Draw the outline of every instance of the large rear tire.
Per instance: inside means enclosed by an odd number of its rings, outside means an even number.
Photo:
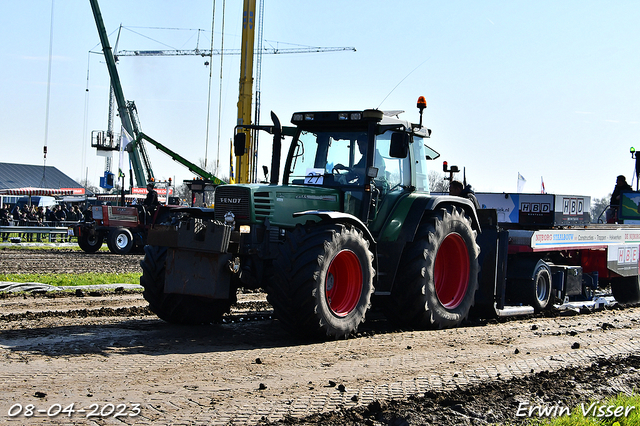
[[[287,235],[287,241],[281,245],[279,254],[274,262],[274,276],[268,288],[268,300],[274,308],[274,315],[287,330],[299,336],[312,337],[327,336],[331,338],[344,338],[355,332],[365,318],[374,288],[373,254],[369,249],[369,243],[363,236],[362,232],[351,225],[332,224],[324,225],[318,224],[307,227],[299,226]]]
[[[96,233],[83,232],[78,238],[78,245],[84,252],[89,253],[94,253],[99,250],[103,243],[103,238],[102,234],[96,232]]]
[[[636,303],[640,302],[640,281],[638,276],[632,276],[630,277],[623,277],[612,280],[611,285],[612,293],[615,299],[620,303]]]
[[[391,294],[384,305],[387,318],[393,323],[399,326],[419,329],[430,328],[438,329],[456,327],[465,319],[474,303],[475,294],[478,288],[479,265],[478,261],[479,247],[475,241],[476,233],[472,228],[470,219],[460,210],[455,207],[451,207],[432,214],[422,222],[412,243],[406,244]]]
[[[168,293],[164,293],[165,271],[165,262],[168,248],[155,246],[144,246],[145,256],[140,263],[143,273],[140,279],[140,284],[144,287],[143,296],[149,303],[151,311],[167,322],[178,324],[208,324],[220,320],[222,316],[230,310],[230,306],[237,301],[235,292],[231,293],[229,299],[212,299],[199,296]]]

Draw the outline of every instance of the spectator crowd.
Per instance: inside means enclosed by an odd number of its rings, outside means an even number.
[[[45,207],[25,204],[21,207],[17,204],[0,207],[0,226],[49,226],[53,227],[60,226],[65,226],[70,222],[76,222],[84,220],[84,214],[80,209],[78,205],[68,206],[64,203],[50,207]],[[2,242],[7,241],[8,237],[8,233],[2,233]],[[31,240],[33,234],[28,234],[25,236]]]

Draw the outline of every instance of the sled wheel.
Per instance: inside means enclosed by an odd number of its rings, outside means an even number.
[[[144,287],[143,296],[149,303],[150,310],[167,322],[178,324],[206,324],[220,320],[223,314],[229,312],[231,305],[236,302],[236,291],[231,292],[229,299],[212,299],[198,296],[169,293],[164,293],[165,269],[165,264],[167,253],[167,247],[151,246],[144,246],[145,256],[140,263],[143,272],[139,282]]]
[[[85,252],[90,253],[94,253],[99,250],[103,243],[103,238],[102,234],[98,233],[83,233],[78,237],[78,244],[81,249]]]
[[[637,276],[632,276],[630,277],[623,277],[612,280],[611,285],[612,293],[615,299],[620,303],[636,303],[640,302],[640,282]]]
[[[412,243],[406,245],[391,293],[384,305],[386,315],[390,321],[402,327],[419,328],[448,328],[458,326],[467,316],[474,303],[475,294],[478,288],[478,262],[479,248],[475,241],[476,233],[472,228],[470,219],[460,210],[455,207],[450,207],[431,214],[423,220]]]
[[[548,307],[551,299],[552,289],[552,285],[551,272],[549,266],[544,261],[540,260],[536,265],[530,282],[526,291],[529,295],[529,304],[533,307],[536,312],[542,311]]]
[[[344,338],[355,332],[365,318],[373,291],[373,255],[369,249],[369,243],[363,236],[362,232],[351,225],[331,224],[314,224],[306,227],[299,226],[287,234],[287,241],[281,245],[279,253],[274,262],[274,276],[268,288],[268,300],[274,308],[274,315],[286,329],[300,336],[327,336],[331,338]]]

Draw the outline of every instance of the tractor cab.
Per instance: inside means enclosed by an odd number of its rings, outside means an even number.
[[[420,126],[397,119],[378,110],[339,112],[302,112],[293,114],[292,123],[298,128],[290,148],[284,169],[283,184],[338,188],[343,197],[343,211],[372,224],[385,204],[393,205],[398,198],[415,191],[429,194],[426,160],[438,158],[439,154],[425,144],[423,140],[429,137],[430,131]]]

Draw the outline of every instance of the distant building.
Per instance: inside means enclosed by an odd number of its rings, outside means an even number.
[[[72,194],[81,196],[85,195],[85,188],[80,184],[53,166],[44,166],[9,163],[0,163],[0,190],[24,188],[45,188],[54,189],[71,190]],[[8,203],[15,203],[19,197],[16,196],[4,195],[1,200],[3,204]]]

